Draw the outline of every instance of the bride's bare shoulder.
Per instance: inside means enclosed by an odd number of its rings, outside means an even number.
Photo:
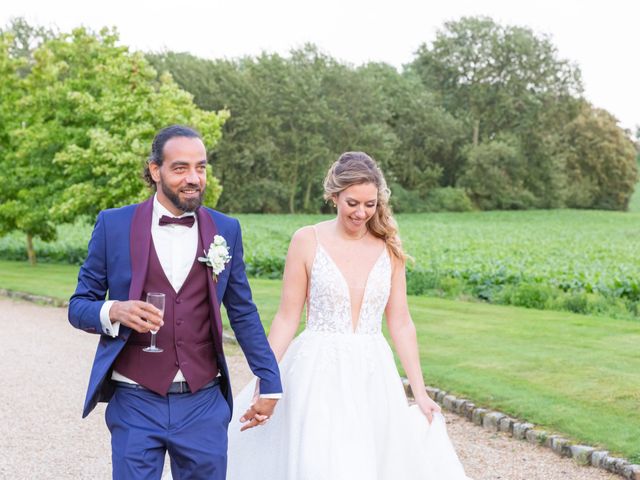
[[[299,252],[309,252],[315,248],[316,238],[315,225],[307,225],[296,230],[292,236],[290,244],[290,249]]]
[[[297,229],[292,236],[287,256],[289,261],[301,261],[306,265],[310,265],[314,258],[317,240],[316,233],[313,225],[310,225]]]
[[[321,235],[329,225],[331,223],[331,219],[327,221],[323,221],[313,225],[309,225],[302,227],[295,231],[292,237],[292,243],[299,243],[315,245],[319,234]]]
[[[304,243],[315,238],[314,226],[308,225],[297,229],[292,236],[291,243]]]

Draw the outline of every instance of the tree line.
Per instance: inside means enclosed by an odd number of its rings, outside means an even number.
[[[376,157],[388,176],[395,211],[552,208],[572,207],[626,210],[637,179],[636,147],[611,114],[592,105],[583,98],[579,67],[560,57],[550,39],[523,27],[505,26],[484,17],[467,17],[443,24],[434,41],[418,47],[413,61],[399,70],[383,62],[354,66],[338,61],[311,44],[291,51],[288,56],[271,53],[229,60],[200,58],[180,52],[140,53],[121,45],[115,30],[58,32],[15,19],[0,32],[0,233],[17,230],[46,239],[55,236],[55,224],[143,198],[148,194],[139,174],[154,133],[168,123],[188,123],[201,130],[211,151],[211,192],[208,203],[228,212],[323,212],[322,179],[329,165],[345,150],[363,150]]]
[[[271,53],[231,60],[211,60],[173,51],[146,55],[158,72],[169,72],[181,87],[194,95],[194,103],[206,110],[229,109],[230,117],[223,127],[223,141],[218,144],[212,160],[224,188],[220,201],[221,209],[242,212],[324,212],[321,180],[331,162],[344,150],[364,150],[376,157],[389,177],[395,211],[555,208],[582,208],[626,210],[638,176],[635,145],[611,114],[585,101],[579,67],[561,58],[551,40],[526,28],[501,25],[486,17],[467,17],[444,24],[433,42],[419,46],[412,62],[399,71],[387,64],[371,63],[356,67],[338,61],[309,44],[285,56]]]

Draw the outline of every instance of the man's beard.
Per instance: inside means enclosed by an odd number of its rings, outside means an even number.
[[[198,198],[192,198],[184,201],[180,200],[178,193],[173,191],[161,181],[160,186],[165,196],[172,202],[175,207],[184,212],[193,212],[201,206],[204,193],[204,189],[200,189],[199,185],[193,184],[188,184],[182,188],[187,189],[200,190]]]

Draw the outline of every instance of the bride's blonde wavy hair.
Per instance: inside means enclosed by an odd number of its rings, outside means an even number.
[[[367,227],[370,233],[384,241],[393,255],[402,261],[406,261],[409,257],[403,250],[399,236],[397,224],[393,216],[389,202],[390,192],[383,174],[373,158],[363,152],[345,152],[330,167],[324,181],[324,199],[328,201],[352,185],[371,183],[377,187],[377,205],[375,214],[367,223]]]

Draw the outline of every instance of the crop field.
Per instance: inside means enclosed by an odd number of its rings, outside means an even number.
[[[636,316],[640,292],[640,213],[628,213],[589,211],[556,210],[552,211],[419,214],[397,216],[406,251],[415,258],[415,263],[409,265],[408,288],[411,293],[450,297],[470,297],[501,304],[510,304],[534,308],[565,310],[584,313]],[[250,215],[242,217],[248,261],[256,276],[277,277],[283,261],[289,237],[300,226],[323,219],[316,216],[271,216]]]
[[[560,210],[543,211],[408,214],[397,216],[401,235],[406,250],[415,260],[408,268],[408,291],[413,294],[477,300],[542,309],[562,310],[637,319],[640,299],[640,212],[629,213],[594,211]],[[290,236],[299,227],[332,217],[315,215],[237,215],[242,223],[247,269],[251,276],[261,278],[280,278]],[[86,246],[92,226],[78,224],[59,226],[59,239],[52,243],[35,242],[40,261],[79,263],[86,252]],[[16,260],[26,258],[23,238],[15,233],[0,239],[0,258]]]

